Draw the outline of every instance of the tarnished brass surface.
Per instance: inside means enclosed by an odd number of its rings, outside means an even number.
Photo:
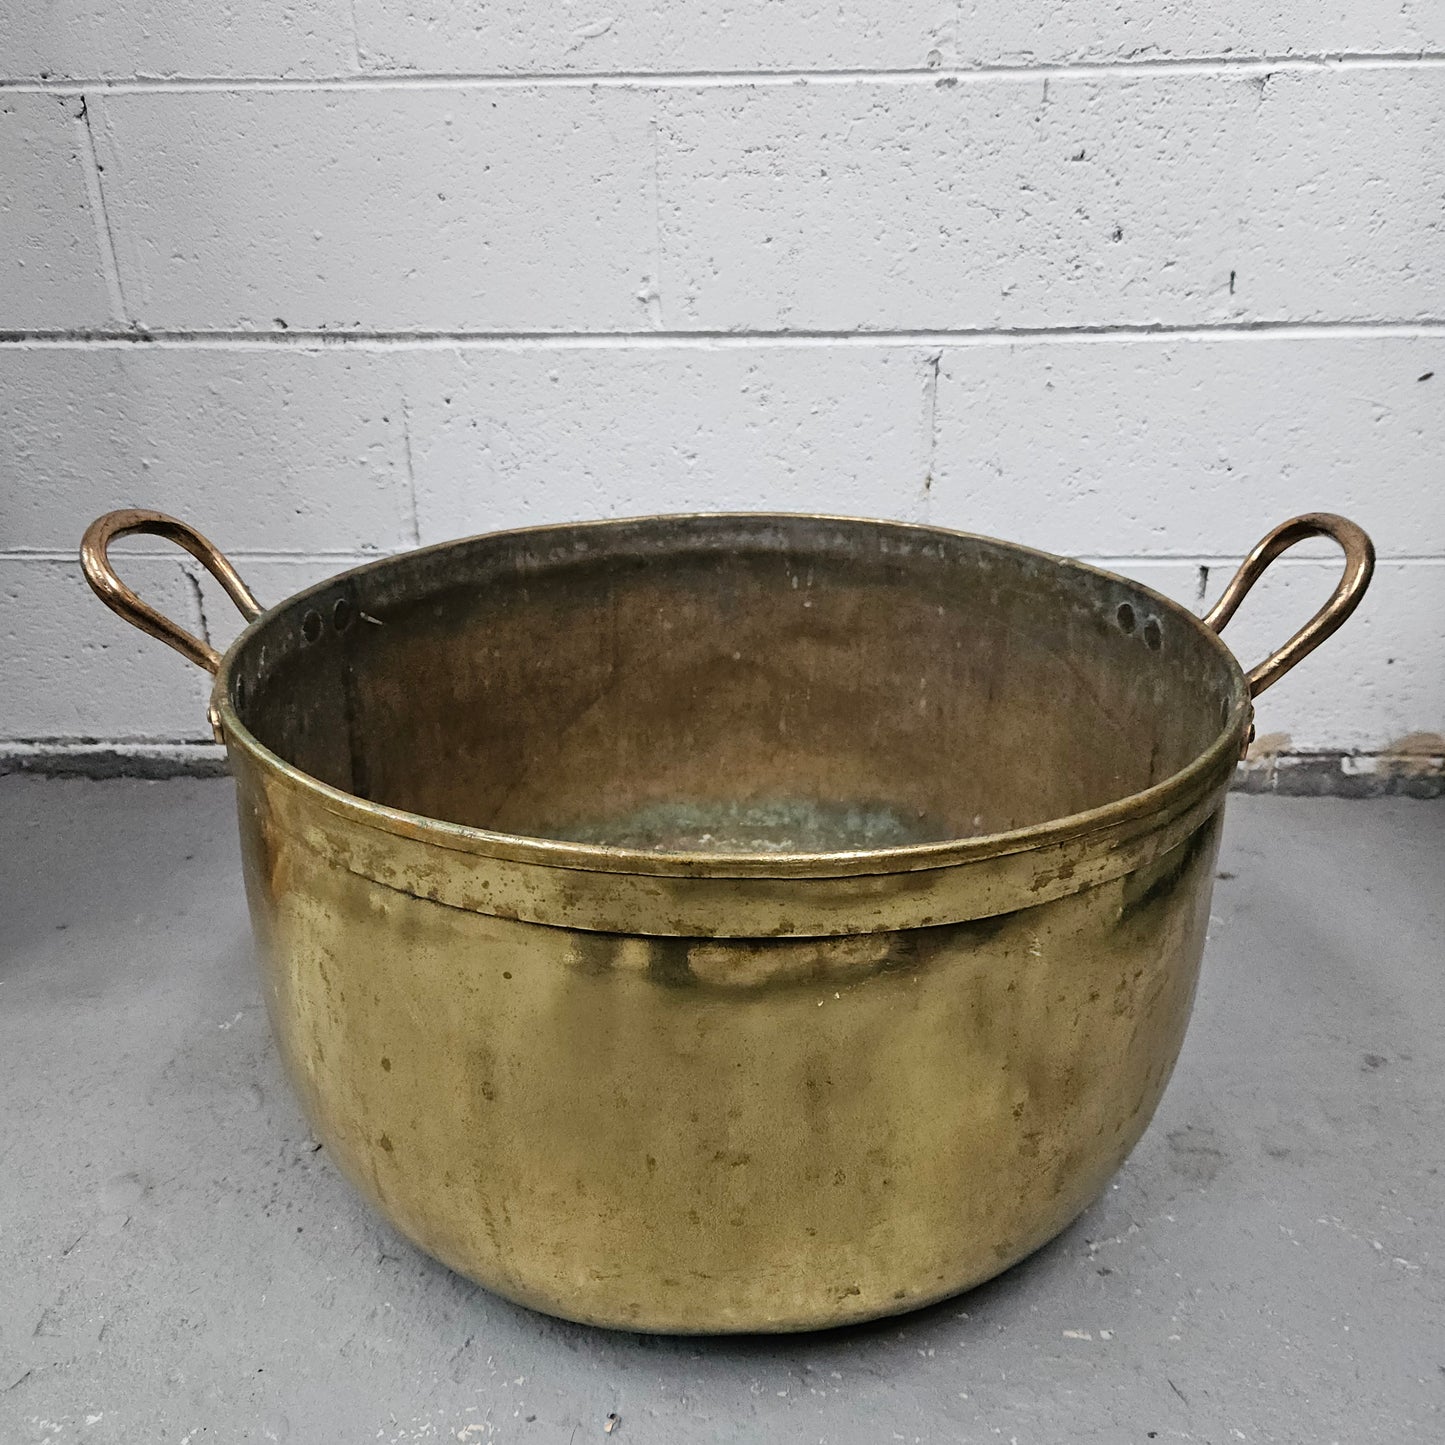
[[[249,894],[266,964],[268,1003],[289,1073],[332,1156],[373,1203],[420,1246],[492,1289],[541,1310],[599,1324],[663,1331],[789,1330],[840,1324],[914,1307],[990,1277],[1050,1238],[1095,1196],[1145,1128],[1171,1071],[1187,1021],[1207,919],[1219,810],[1148,869],[1036,906],[970,922],[844,937],[705,940],[546,928],[428,902],[336,867],[281,824],[270,807],[275,785],[242,754],[238,771]]]
[[[1202,949],[1223,798],[1251,716],[1249,684],[1211,627],[1140,585],[1003,543],[920,527],[837,518],[702,516],[532,529],[435,547],[350,572],[266,611],[221,660],[212,702],[236,772],[247,885],[272,1021],[287,1069],[319,1134],[350,1178],[407,1236],[460,1271],[532,1307],[599,1324],[662,1331],[789,1330],[845,1323],[911,1308],[986,1279],[1053,1236],[1093,1198],[1147,1125],[1183,1040]],[[1348,611],[1335,597],[1313,624],[1331,631]]]

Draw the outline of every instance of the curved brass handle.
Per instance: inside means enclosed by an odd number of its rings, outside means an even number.
[[[1201,620],[1217,632],[1223,629],[1259,577],[1276,557],[1297,543],[1313,536],[1329,536],[1340,545],[1345,555],[1345,571],[1330,597],[1311,619],[1282,646],[1246,675],[1251,697],[1257,697],[1339,628],[1361,602],[1373,573],[1375,557],[1371,538],[1357,525],[1339,515],[1313,512],[1281,523],[1253,548],[1214,606]]]
[[[89,525],[82,542],[80,554],[83,571],[92,589],[114,612],[141,630],[161,640],[214,675],[222,659],[214,649],[140,599],[116,574],[107,556],[110,543],[118,537],[138,533],[158,535],[178,544],[203,564],[230,597],[247,621],[253,620],[263,609],[229,562],[209,540],[183,522],[157,511],[130,509],[110,512]]]

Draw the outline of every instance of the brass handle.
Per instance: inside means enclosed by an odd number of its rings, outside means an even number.
[[[205,566],[249,623],[264,610],[229,562],[209,540],[183,522],[157,511],[130,509],[111,512],[93,521],[83,537],[80,554],[83,571],[92,589],[114,612],[141,630],[161,640],[214,675],[222,659],[214,649],[140,599],[116,574],[107,555],[110,543],[118,537],[138,533],[159,535],[181,546]]]
[[[1217,632],[1223,629],[1259,577],[1276,557],[1297,543],[1313,536],[1329,536],[1340,545],[1345,555],[1345,570],[1330,597],[1311,619],[1284,644],[1246,675],[1251,697],[1256,697],[1335,632],[1359,605],[1370,582],[1375,562],[1374,547],[1368,535],[1356,524],[1338,515],[1314,512],[1294,518],[1276,527],[1253,548],[1214,606],[1201,620]]]

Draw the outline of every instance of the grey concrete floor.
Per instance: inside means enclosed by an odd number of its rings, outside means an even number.
[[[1153,1126],[1104,1197],[1056,1242],[994,1283],[938,1307],[873,1326],[803,1337],[672,1340],[607,1333],[546,1319],[487,1295],[416,1252],[362,1205],[314,1145],[281,1077],[257,992],[226,781],[64,783],[12,776],[0,789],[0,1442],[483,1441],[677,1445],[681,1442],[1015,1442],[1019,1445],[1100,1442],[1442,1442],[1445,1426],[1445,804],[1232,798],[1203,984],[1181,1063]]]

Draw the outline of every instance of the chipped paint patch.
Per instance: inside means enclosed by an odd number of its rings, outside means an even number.
[[[1306,752],[1274,752],[1261,757],[1249,756],[1236,772],[1233,788],[1244,793],[1289,796],[1364,798],[1399,796],[1427,799],[1445,796],[1445,746],[1438,752],[1432,751],[1438,743],[1445,743],[1437,733],[1409,734],[1379,753]]]
[[[1445,773],[1445,736],[1437,732],[1420,731],[1407,734],[1390,744],[1379,760],[1381,770],[1401,777],[1437,777]]]
[[[1247,752],[1247,759],[1252,762],[1274,759],[1289,751],[1292,741],[1290,735],[1284,732],[1272,732],[1259,735],[1250,745]]]

